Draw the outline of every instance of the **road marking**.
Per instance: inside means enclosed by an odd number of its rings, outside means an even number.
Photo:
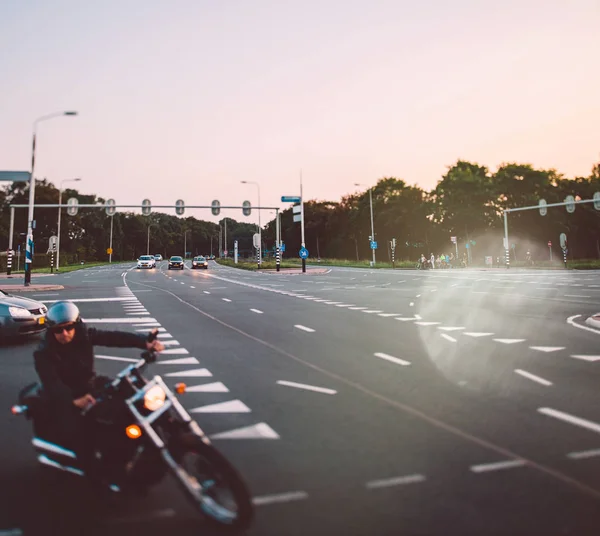
[[[141,360],[139,359],[128,358],[113,356],[100,355],[96,355],[93,357],[100,359],[117,361],[121,361],[135,363]]]
[[[273,495],[255,497],[251,500],[255,506],[261,506],[278,503],[284,503],[299,500],[303,500],[308,498],[308,493],[301,491],[294,492],[289,492]]]
[[[600,361],[600,356],[584,355],[572,355],[569,357],[573,358],[583,360],[590,362]]]
[[[32,294],[32,296],[37,297],[44,297],[53,296],[57,296],[60,294],[58,293],[49,293],[47,294]]]
[[[210,436],[210,439],[279,439],[280,437],[270,426],[265,423],[258,423],[258,424],[215,434]]]
[[[332,395],[338,392],[335,390],[326,388],[318,387],[306,384],[297,383],[288,381],[276,381],[277,384],[296,388],[301,389]]]
[[[149,327],[147,326],[154,327],[160,327],[160,323],[156,322],[151,322],[137,323],[132,325],[135,327]]]
[[[362,312],[366,313],[367,314],[371,314],[384,312],[380,310],[364,310]]]
[[[470,467],[470,470],[476,473],[480,473],[506,469],[524,466],[526,461],[520,460],[510,460],[508,461],[498,462],[492,463],[475,465]]]
[[[212,373],[205,368],[196,369],[177,372],[169,373],[165,374],[165,376],[174,377],[212,377]]]
[[[165,333],[166,331],[166,329],[162,327],[157,328],[153,328],[149,327],[147,328],[139,329],[135,330],[136,332],[147,333],[148,333],[154,330],[152,329],[158,329],[156,330],[160,333]]]
[[[400,314],[394,313],[381,313],[377,315],[381,317],[388,317],[401,316]]]
[[[88,323],[129,323],[131,324],[143,322],[158,322],[153,318],[124,318],[89,318],[83,319],[83,322]]]
[[[566,349],[564,348],[566,347],[555,347],[535,346],[530,346],[529,348],[533,350],[549,353],[549,352],[553,352]]]
[[[462,327],[455,327],[441,326],[437,328],[445,331],[450,331],[463,330],[466,328]]]
[[[515,369],[514,372],[524,377],[536,382],[545,386],[549,386],[553,385],[553,383],[540,377],[530,373],[521,369]]]
[[[180,358],[168,360],[160,361],[157,362],[158,365],[198,365],[199,361],[194,357],[186,357],[184,358]]]
[[[524,339],[493,339],[493,341],[498,342],[505,344],[512,344],[516,343],[523,342],[526,340]]]
[[[425,481],[425,476],[418,474],[414,474],[416,475],[411,475],[371,481],[366,483],[367,489],[375,489],[407,484],[416,483]]]
[[[190,285],[190,288],[194,289],[197,287]]]
[[[379,353],[374,353],[374,356],[383,359],[400,365],[407,366],[411,364],[410,362],[389,355],[384,353],[381,353],[377,352]]]
[[[349,310],[365,310],[369,308],[366,307],[350,307]]]
[[[162,344],[165,346],[178,346],[180,345],[179,341],[175,340],[165,340],[167,341],[162,341]]]
[[[203,293],[207,294],[211,294],[211,292],[207,291],[203,291]]]
[[[171,334],[167,333],[160,333],[156,336],[160,339],[169,339],[173,337]]]
[[[312,333],[313,332],[315,332],[315,330],[311,328],[301,325],[294,325],[294,327],[304,331]]]
[[[451,342],[457,342],[457,339],[454,338],[444,333],[442,333],[441,336],[442,337]]]
[[[477,338],[479,337],[490,336],[494,334],[492,333],[474,332],[465,332],[465,335]]]
[[[538,412],[543,414],[569,423],[595,432],[600,434],[600,424],[595,423],[591,421],[578,417],[569,414],[561,411],[555,410],[551,408],[538,408]]]
[[[250,413],[251,411],[242,401],[238,400],[233,400],[229,401],[223,402],[202,406],[188,410],[192,413]]]
[[[575,452],[568,453],[567,456],[568,457],[572,459],[584,459],[593,457],[600,456],[600,449],[593,449],[591,450]]]
[[[419,322],[415,322],[416,325],[425,326],[438,325],[441,323],[439,322],[420,321]]]
[[[337,307],[351,307],[355,304],[339,304],[337,305],[335,306]]]
[[[221,382],[215,382],[213,383],[204,384],[193,386],[187,386],[185,392],[208,392],[212,393],[221,392],[229,392],[228,388]]]
[[[128,302],[137,301],[134,295],[130,297],[126,296],[120,297],[94,298],[81,298],[71,299],[67,301],[77,303],[105,302]],[[55,303],[62,300],[42,300],[41,303]]]
[[[160,351],[161,355],[168,355],[179,354],[179,355],[183,354],[187,354],[189,353],[186,349],[182,348],[174,348],[172,349],[166,349],[161,352]],[[162,343],[164,344],[168,342],[170,341],[166,341]]]
[[[567,323],[571,325],[580,329],[586,330],[600,335],[600,331],[587,326],[584,326],[579,324],[574,321],[574,319],[578,318],[582,315],[575,315],[573,316],[572,316],[567,319]]]
[[[326,303],[324,304],[331,305],[337,305],[342,303],[343,302],[327,301],[323,303]]]
[[[565,295],[563,296],[568,297],[585,298],[591,298],[591,296],[583,295]]]
[[[419,319],[416,317],[402,317],[400,318],[396,317],[395,320],[406,322],[407,321],[414,321]]]
[[[410,302],[409,305],[409,306],[413,307],[411,306],[414,306],[414,302]]]
[[[226,298],[222,298],[223,301],[227,302],[231,302],[233,300]]]
[[[148,312],[143,312],[139,311],[137,312],[125,313],[128,315],[142,315],[140,316],[146,315],[150,315],[150,313]]]
[[[263,312],[257,309],[250,309],[250,311],[251,311],[258,314],[263,314]]]

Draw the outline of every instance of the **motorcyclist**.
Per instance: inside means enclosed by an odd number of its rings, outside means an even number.
[[[98,476],[93,458],[93,432],[90,421],[82,418],[80,411],[96,403],[95,394],[109,379],[96,375],[94,364],[94,346],[121,347],[130,347],[159,352],[165,348],[158,338],[149,343],[146,336],[120,331],[105,331],[87,327],[81,320],[79,309],[74,303],[67,301],[59,301],[51,306],[46,317],[47,331],[44,339],[34,353],[35,368],[41,382],[45,410],[61,438],[75,450],[86,474],[96,481]]]

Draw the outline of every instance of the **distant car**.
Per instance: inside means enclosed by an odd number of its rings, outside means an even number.
[[[142,255],[144,256],[140,256],[137,262],[137,269],[148,268],[153,269],[151,268],[156,268],[156,262],[154,256],[150,255]]]
[[[155,262],[156,261],[162,261],[163,259],[162,255],[158,254],[154,255]]]
[[[174,269],[178,269],[183,270],[184,268],[184,262],[182,257],[180,256],[173,256],[169,259],[168,264],[168,270]]]
[[[47,311],[47,307],[40,302],[27,298],[14,296],[10,294],[0,290],[0,337],[27,335],[38,333],[45,329],[45,319]]]
[[[211,255],[207,257],[210,259],[211,260],[215,260],[215,255]]]
[[[192,269],[196,269],[201,268],[208,269],[208,262],[206,258],[202,256],[198,256],[193,258],[192,263]]]

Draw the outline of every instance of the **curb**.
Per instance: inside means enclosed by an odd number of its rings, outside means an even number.
[[[586,319],[585,323],[590,326],[600,329],[600,313],[598,313]]]
[[[0,287],[0,290],[10,293],[13,292],[33,292],[51,290],[63,290],[65,286],[59,285],[31,285],[28,287],[13,285]]]

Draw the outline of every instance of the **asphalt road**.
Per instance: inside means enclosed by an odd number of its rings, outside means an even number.
[[[180,397],[205,431],[245,477],[255,498],[257,517],[250,535],[600,535],[600,409],[597,396],[600,334],[583,323],[586,317],[599,311],[600,272],[484,271],[448,270],[421,272],[333,268],[323,275],[258,274],[214,265],[207,271],[167,271],[164,261],[157,270],[134,271],[131,264],[87,270],[43,278],[43,282],[65,284],[65,290],[27,294],[40,300],[75,299],[88,323],[107,329],[140,330],[152,322],[159,326],[168,350],[152,370],[173,383],[182,380],[197,389]],[[7,412],[21,386],[35,379],[31,355],[37,341],[5,342],[0,349],[1,469],[0,531],[18,528],[25,534],[214,534],[198,521],[171,481],[163,483],[145,499],[114,498],[109,502],[98,502],[79,478],[40,470],[30,447],[29,423]],[[113,358],[136,358],[136,350],[97,348],[99,371],[115,375],[126,363]]]

